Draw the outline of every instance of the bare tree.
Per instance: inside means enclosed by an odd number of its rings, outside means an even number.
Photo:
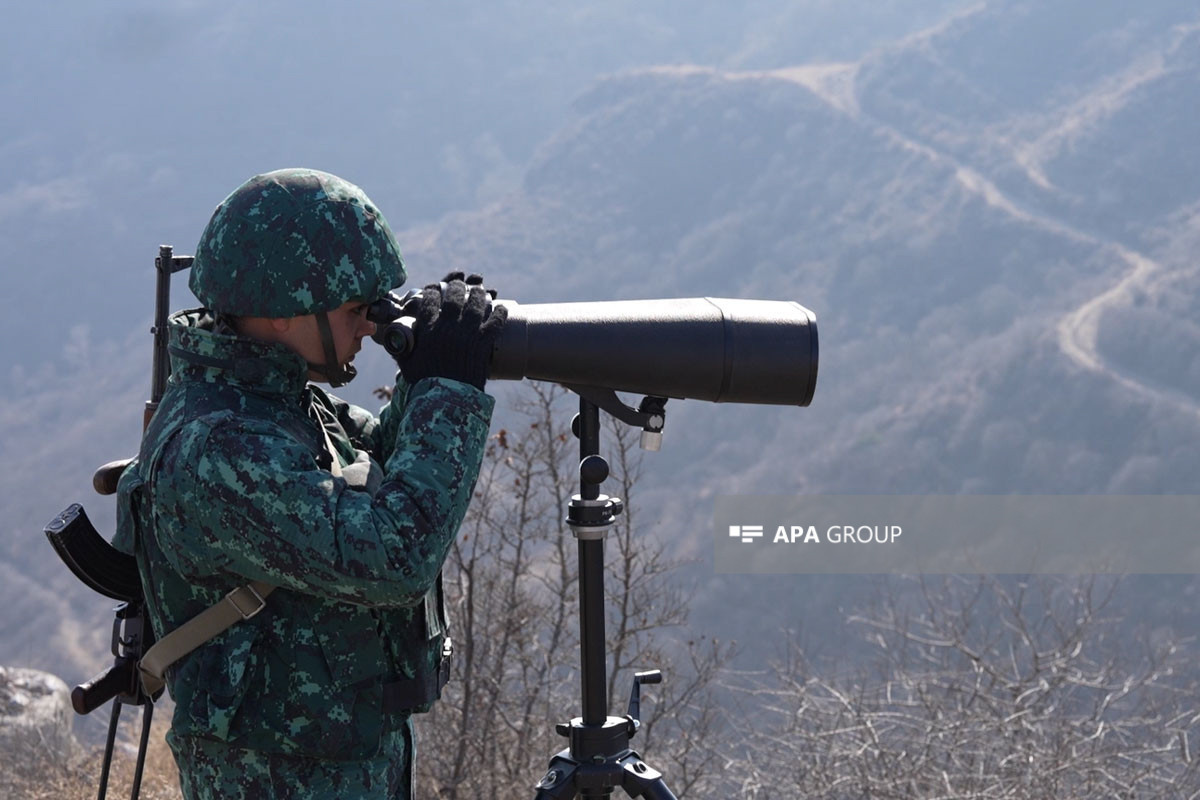
[[[918,592],[892,597],[851,621],[865,633],[878,655],[876,668],[821,677],[795,650],[743,690],[758,713],[744,732],[746,748],[733,771],[744,776],[742,796],[759,798],[833,797],[908,798],[1200,798],[1200,777],[1194,752],[1200,718],[1195,644],[1192,640],[1144,641],[1137,648],[1115,614],[1104,615],[1114,583],[1101,579],[1018,580],[947,578],[934,584],[921,580]]]
[[[455,675],[435,711],[420,720],[419,779],[427,795],[446,798],[508,797],[531,793],[551,755],[567,746],[553,725],[579,713],[578,579],[575,540],[561,518],[578,482],[578,441],[568,432],[572,410],[563,389],[534,383],[518,410],[525,421],[519,430],[501,430],[491,438],[469,515],[447,561],[445,577],[456,648]],[[662,666],[668,677],[660,692],[647,692],[642,728],[634,742],[655,765],[667,771],[678,796],[702,796],[718,772],[716,738],[718,721],[708,695],[731,650],[707,638],[686,639],[687,595],[671,578],[679,564],[665,557],[663,545],[647,531],[635,529],[636,507],[631,500],[640,465],[632,434],[618,423],[610,425],[604,441],[612,474],[604,489],[627,502],[608,538],[606,572],[610,713],[620,715],[633,671]]]

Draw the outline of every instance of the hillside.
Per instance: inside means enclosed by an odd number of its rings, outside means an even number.
[[[419,280],[459,267],[481,271],[506,294],[523,302],[709,295],[795,299],[817,312],[822,366],[811,409],[720,407],[695,402],[669,403],[665,450],[647,460],[640,519],[681,554],[704,559],[710,550],[711,498],[716,493],[1191,493],[1200,464],[1200,329],[1194,319],[1199,286],[1200,196],[1196,162],[1198,13],[1167,1],[1137,6],[1066,2],[1053,5],[990,3],[850,60],[774,64],[649,66],[622,71],[597,81],[576,99],[562,124],[537,147],[506,195],[402,233],[407,259]],[[17,372],[0,402],[6,462],[31,466],[7,475],[0,602],[20,612],[5,616],[0,659],[77,675],[86,653],[103,653],[108,631],[97,628],[86,647],[69,644],[94,625],[77,621],[96,601],[74,586],[40,540],[40,526],[70,500],[84,499],[93,467],[132,450],[145,387],[148,339],[140,327],[118,346],[72,316],[77,332],[64,354]],[[745,581],[700,568],[696,619],[754,634],[730,609],[748,609],[768,634],[786,625],[837,626],[835,617],[809,618],[843,602],[851,590],[825,580]],[[108,530],[112,506],[92,499],[92,518]],[[364,374],[387,374],[383,356],[360,358]],[[794,611],[797,586],[812,598],[809,617]],[[349,397],[368,403],[370,385],[355,385]]]
[[[625,0],[534,6],[525,2],[405,4],[368,0],[346,7],[272,0],[236,6],[208,3],[135,3],[114,9],[79,0],[13,8],[0,35],[0,177],[0,339],[19,337],[30,299],[51,303],[69,291],[91,304],[78,320],[96,338],[121,340],[152,299],[150,259],[161,241],[190,251],[215,204],[235,186],[257,172],[291,166],[317,166],[361,183],[398,229],[494,201],[518,185],[533,150],[567,118],[571,101],[601,74],[662,63],[774,66],[802,60],[857,58],[875,46],[931,24],[968,0],[872,0],[870,15],[831,0],[753,0],[733,5],[717,0],[678,0],[649,4]],[[57,358],[68,337],[54,333],[0,351],[0,371]]]
[[[1195,16],[1163,3],[1160,14],[1122,11],[1096,28],[1074,29],[1060,12],[993,4],[856,62],[748,72],[679,66],[630,72],[605,80],[576,102],[574,120],[540,149],[518,193],[480,213],[455,217],[420,241],[413,257],[504,275],[506,292],[536,300],[713,295],[796,298],[818,312],[822,354],[817,396],[811,409],[720,408],[691,403],[669,406],[667,445],[648,460],[647,514],[680,552],[706,559],[711,525],[706,499],[716,493],[1189,493],[1200,465],[1196,282],[1196,182],[1185,178],[1158,192],[1158,173],[1194,151],[1196,69],[1181,56],[1195,45]],[[804,629],[811,642],[836,635],[839,614],[865,592],[864,581],[710,576],[700,569],[697,616],[766,657],[781,625]],[[1175,613],[1169,597],[1195,591],[1189,578],[1132,581],[1122,602],[1147,612],[1146,625]],[[1031,29],[1053,39],[1031,66],[1023,62]],[[1084,155],[1104,140],[1120,160]],[[1114,196],[1133,204],[1116,224]],[[1139,73],[1147,60],[1174,66]]]

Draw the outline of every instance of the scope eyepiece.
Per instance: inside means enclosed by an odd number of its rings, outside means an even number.
[[[366,318],[377,325],[376,332],[370,337],[395,358],[401,358],[411,351],[415,342],[412,327],[416,311],[416,304],[420,298],[420,290],[411,290],[402,296],[390,292],[368,306]]]

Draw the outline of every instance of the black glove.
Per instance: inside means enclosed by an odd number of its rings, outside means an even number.
[[[443,377],[468,383],[482,391],[488,376],[492,351],[507,318],[507,309],[502,306],[491,307],[489,295],[482,285],[482,278],[473,274],[469,286],[462,278],[462,273],[451,273],[444,284],[430,284],[422,290],[413,330],[415,342],[410,354],[396,361],[410,386],[425,377]]]
[[[467,275],[460,271],[454,271],[447,274],[441,281],[447,284],[455,280],[460,280],[465,282],[469,286],[483,286],[483,278],[478,274],[474,273]],[[497,298],[497,290],[485,287],[487,293],[491,299]]]

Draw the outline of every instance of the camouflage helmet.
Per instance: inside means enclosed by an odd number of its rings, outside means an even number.
[[[199,239],[188,287],[207,308],[231,315],[282,318],[333,310],[350,300],[374,301],[404,282],[406,275],[399,247],[385,219],[359,187],[329,173],[306,169],[286,169],[255,176],[235,190],[218,206]]]

